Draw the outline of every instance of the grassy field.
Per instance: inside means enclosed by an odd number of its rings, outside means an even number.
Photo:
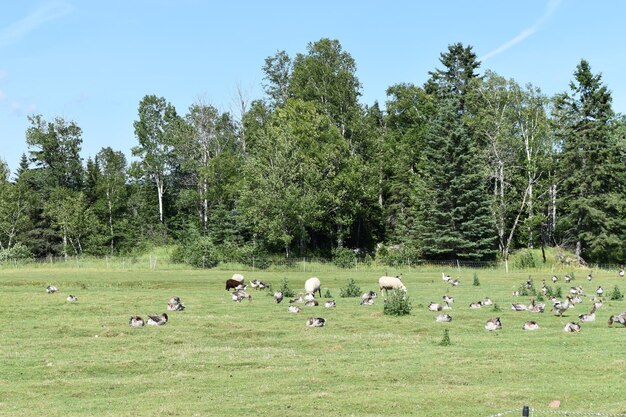
[[[513,297],[511,293],[525,281],[529,272],[505,274],[499,271],[476,270],[448,271],[462,283],[453,288],[441,280],[441,269],[405,271],[403,278],[413,305],[411,316],[385,317],[381,298],[372,306],[360,306],[357,298],[339,298],[339,290],[353,277],[363,290],[376,290],[379,272],[336,271],[316,274],[337,300],[337,309],[305,308],[297,315],[287,313],[288,302],[277,305],[263,292],[253,292],[253,302],[233,303],[223,284],[234,271],[147,271],[119,272],[38,267],[0,271],[0,300],[5,307],[0,352],[0,416],[278,416],[282,415],[357,416],[487,416],[527,405],[540,410],[553,400],[561,400],[561,410],[626,413],[626,400],[621,393],[626,368],[624,328],[606,326],[609,315],[626,311],[626,301],[606,301],[595,323],[584,323],[580,334],[564,333],[563,325],[590,311],[590,296],[560,319],[547,311],[542,314],[511,311],[511,302],[528,303],[528,297]],[[162,327],[129,328],[129,316],[166,312],[167,299],[176,294],[188,308],[182,312],[170,312],[170,322]],[[581,269],[573,282],[591,295],[600,284],[609,292],[617,285],[625,292],[626,282],[613,271],[594,271],[594,279],[590,284]],[[311,272],[247,272],[246,279],[257,278],[278,286],[286,276],[292,289],[300,290]],[[440,302],[445,293],[455,296],[451,323],[436,323],[427,306],[431,301]],[[469,303],[490,297],[502,308],[468,309]],[[504,327],[500,332],[488,332],[482,327],[487,319],[500,316]],[[311,315],[327,318],[326,328],[308,328],[303,324]],[[521,327],[526,320],[537,320],[542,328],[535,332],[524,332]],[[537,288],[551,273],[532,272]],[[451,346],[439,346],[445,329],[449,330]],[[61,291],[53,295],[45,292],[47,284],[55,284]],[[69,293],[78,296],[77,304],[65,301]],[[472,274],[477,273],[481,286],[472,286]],[[560,281],[564,295],[570,286]]]

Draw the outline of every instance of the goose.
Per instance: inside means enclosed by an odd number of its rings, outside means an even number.
[[[602,299],[595,299],[593,303],[594,306],[598,309],[602,307],[603,306],[603,302]]]
[[[437,303],[435,303],[431,302],[428,307],[429,310],[432,311],[441,311],[443,308],[441,304]]]
[[[183,304],[177,303],[179,304],[168,303],[167,310],[170,311],[182,311],[186,308],[185,307]]]
[[[553,310],[555,313],[555,315],[560,315],[558,316],[562,317],[563,313],[569,309],[571,305],[571,298],[572,297],[568,296],[565,301],[561,302],[559,301],[555,302],[553,306]]]
[[[442,297],[444,302],[448,304],[454,303],[454,297],[447,295],[445,295]]]
[[[257,289],[258,289],[260,283],[261,282],[255,279],[254,279],[250,281],[250,284],[252,288]]]
[[[336,307],[336,302],[333,300],[328,300],[330,301],[326,301],[324,305],[327,308],[332,308]]]
[[[583,293],[583,291],[581,287],[571,287],[569,292],[573,295],[582,295]]]
[[[240,302],[244,299],[248,299],[248,301],[252,301],[252,297],[250,294],[243,290],[236,290],[231,294],[232,300],[236,302]]]
[[[555,275],[553,275],[551,279],[553,283],[556,283],[558,281],[558,277]]]
[[[129,320],[129,325],[132,327],[143,327],[145,324],[143,319],[139,316],[131,316]]]
[[[445,282],[449,282],[452,278],[452,277],[442,272],[442,280]]]
[[[319,302],[316,300],[310,300],[303,304],[307,307],[312,307],[319,306]]]
[[[361,300],[360,305],[373,305],[374,303],[374,298],[366,298]]]
[[[319,317],[312,317],[307,320],[306,325],[306,326],[311,327],[321,327],[325,326],[326,322],[327,321],[323,318]]]
[[[597,306],[593,305],[591,310],[589,314],[583,314],[579,315],[579,317],[580,321],[585,322],[591,322],[595,321],[596,317],[595,313],[596,311],[596,307]]]
[[[460,283],[461,282],[457,279],[452,279],[448,281],[452,286],[458,286]]]
[[[533,282],[533,280],[531,276],[529,276],[528,280],[526,282],[525,287],[528,289],[532,289],[534,285]]]
[[[484,306],[488,306],[493,304],[493,302],[489,297],[485,297],[487,298],[483,299],[482,304]]]
[[[611,326],[615,323],[622,324],[625,328],[626,326],[626,312],[624,312],[619,315],[613,315],[609,317],[608,321],[608,325]]]
[[[580,332],[581,328],[580,324],[572,322],[565,324],[564,331],[567,332]]]
[[[537,304],[533,298],[531,301],[531,303],[527,308],[528,311],[534,313],[543,313],[545,309],[545,305],[546,304],[542,303]]]
[[[482,302],[480,301],[472,303],[469,306],[469,308],[474,309],[478,309],[482,308]]]
[[[523,330],[538,330],[539,328],[539,326],[537,322],[533,321],[527,321],[527,322],[523,324]]]
[[[305,293],[304,299],[306,302],[313,301],[315,299],[315,295],[312,293],[307,293],[306,295]]]
[[[298,314],[296,313],[300,313],[301,309],[300,307],[293,305],[292,305],[288,307],[288,312]]]
[[[46,289],[46,292],[49,293],[49,294],[58,292],[59,290],[56,286],[52,285],[48,285]]]
[[[527,311],[528,307],[524,304],[518,303],[512,303],[511,305],[512,307],[510,308],[514,311]]]
[[[543,295],[547,295],[548,291],[548,288],[544,281],[542,286],[541,291]]]
[[[501,323],[499,316],[498,318],[493,318],[488,320],[485,325],[485,329],[489,331],[500,330],[502,326]]]
[[[258,285],[258,289],[261,290],[266,289],[268,286],[269,285],[263,282],[264,281],[259,281]]]
[[[624,278],[625,274],[624,270],[625,269],[621,268],[618,273],[618,275],[620,278]]]
[[[172,296],[169,300],[168,302],[171,304],[180,304],[181,302],[180,298],[177,296]]]
[[[67,298],[67,301],[70,302],[77,302],[78,300],[78,298],[77,297],[73,295],[69,295]]]
[[[166,324],[168,320],[168,316],[165,312],[163,314],[159,316],[155,315],[150,315],[148,316],[147,325],[157,326],[161,326]]]
[[[369,298],[377,298],[377,293],[374,291],[369,291],[363,294],[362,293],[361,299],[363,300]]]
[[[276,291],[278,292],[275,292],[273,297],[275,302],[275,303],[279,304],[283,299],[284,297],[282,292],[280,291]]]
[[[592,275],[592,271],[588,274],[587,279],[588,281],[592,281],[593,277]]]
[[[435,321],[438,322],[450,322],[452,321],[452,317],[450,315],[446,314],[440,314],[435,317]]]
[[[449,310],[453,308],[449,305],[450,304],[446,302],[445,305],[443,305],[442,309],[445,310]]]
[[[579,295],[575,295],[571,300],[572,301],[572,305],[569,307],[572,308],[575,304],[579,304],[582,303],[582,299]]]
[[[564,277],[564,279],[566,283],[570,283],[572,279],[572,276],[568,274],[567,273]]]
[[[599,296],[599,297],[603,295],[604,291],[601,286],[599,286],[596,291],[597,296]]]
[[[298,298],[294,298],[289,300],[289,303],[298,303],[303,304],[305,302],[301,293],[300,295],[299,293]]]
[[[521,294],[520,293],[519,291],[513,291],[512,294],[512,296],[517,297]]]

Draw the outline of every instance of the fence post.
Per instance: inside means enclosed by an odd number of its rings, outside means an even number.
[[[522,417],[529,417],[529,407],[527,406],[523,406],[522,415]]]
[[[458,259],[456,260],[458,272],[460,275],[461,270],[460,272],[460,263]]]

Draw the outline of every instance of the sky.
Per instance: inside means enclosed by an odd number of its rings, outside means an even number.
[[[451,44],[458,42],[472,46],[482,63],[480,70],[490,69],[521,84],[531,83],[550,96],[567,90],[577,64],[583,59],[589,61],[593,73],[600,73],[613,95],[613,109],[626,114],[626,89],[622,78],[626,71],[626,2],[620,0],[586,1],[578,0],[470,1],[456,0],[420,1],[318,0],[314,2],[275,1],[133,0],[85,1],[73,0],[3,0],[0,16],[0,157],[15,171],[22,153],[28,152],[25,136],[29,115],[40,114],[48,121],[60,116],[81,126],[83,133],[82,157],[92,157],[106,145],[130,155],[130,148],[136,145],[133,126],[140,100],[149,93],[166,98],[184,116],[192,103],[202,100],[224,111],[234,111],[238,90],[249,100],[263,98],[263,60],[282,49],[292,56],[306,52],[307,44],[323,38],[336,39],[355,60],[362,89],[361,103],[370,105],[377,101],[384,107],[387,87],[399,83],[424,84],[432,70],[440,67],[439,56]]]

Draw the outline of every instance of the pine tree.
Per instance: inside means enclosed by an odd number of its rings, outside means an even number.
[[[425,89],[432,94],[435,101],[436,111],[425,138],[420,169],[420,179],[415,189],[418,223],[416,230],[423,254],[428,258],[451,259],[493,259],[495,255],[495,232],[490,212],[483,149],[473,136],[473,132],[466,121],[466,109],[465,102],[471,80],[478,76],[474,71],[480,65],[471,48],[457,44],[449,46],[448,52],[441,54],[441,61],[445,68],[434,72]]]

